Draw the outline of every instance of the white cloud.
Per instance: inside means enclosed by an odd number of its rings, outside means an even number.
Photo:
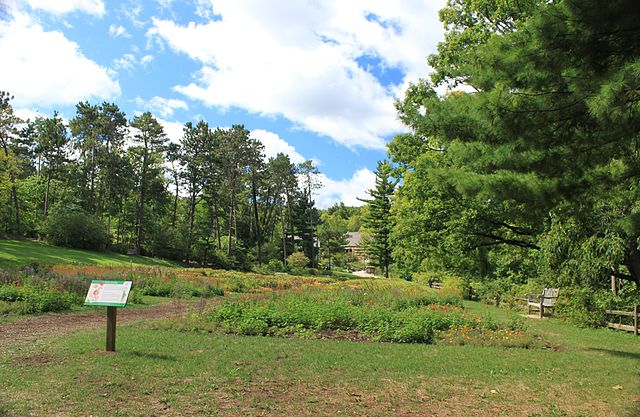
[[[135,27],[139,28],[145,25],[146,22],[139,18],[143,9],[141,4],[130,1],[128,4],[124,3],[121,5],[120,10],[121,14],[131,22]]]
[[[111,78],[107,69],[84,56],[76,43],[69,40],[59,31],[45,31],[42,26],[34,22],[25,14],[15,13],[12,20],[0,26],[0,56],[4,57],[0,70],[0,90],[7,90],[16,96],[15,103],[19,106],[34,104],[45,105],[57,105],[74,104],[79,101],[94,98],[111,99],[119,95],[121,91],[118,81]]]
[[[112,24],[109,27],[108,32],[110,37],[115,38],[120,37],[118,36],[127,37],[131,37],[131,36],[122,25],[118,25]]]
[[[367,190],[374,188],[375,184],[375,173],[365,168],[356,171],[350,179],[334,180],[321,173],[319,177],[323,185],[318,191],[315,201],[318,208],[323,209],[330,207],[338,202],[342,202],[348,206],[362,206],[364,203],[356,198],[368,198]]]
[[[134,55],[130,53],[126,53],[120,58],[118,58],[113,61],[113,67],[117,70],[125,70],[129,71],[134,68],[137,61]]]
[[[148,55],[144,55],[140,60],[140,62],[142,65],[146,65],[153,61],[154,57],[153,55],[147,54]]]
[[[43,114],[36,110],[35,110],[28,108],[16,108],[15,111],[16,116],[20,118],[25,121],[29,119],[33,121],[34,120],[38,117],[46,117]]]
[[[307,159],[297,152],[293,146],[288,143],[276,133],[260,129],[255,130],[251,131],[251,137],[260,141],[264,145],[265,155],[267,159],[277,156],[278,153],[282,153],[288,155],[292,163],[302,163]]]
[[[166,120],[158,117],[156,117],[157,121],[162,125],[165,133],[168,138],[171,142],[178,143],[180,142],[183,135],[183,130],[184,124],[179,122],[171,121]]]
[[[443,4],[444,0],[434,3],[414,0],[400,0],[392,2],[374,2],[363,0],[345,2],[337,0],[319,2],[312,0],[304,2],[246,0],[229,2],[209,2],[208,10],[222,17],[204,24],[190,23],[184,27],[169,20],[153,19],[152,27],[147,33],[149,40],[161,40],[175,50],[203,64],[193,83],[174,87],[177,91],[189,97],[220,108],[239,107],[260,115],[282,115],[300,128],[328,136],[349,147],[384,149],[386,136],[404,130],[396,115],[394,100],[401,92],[400,86],[385,86],[370,72],[358,65],[358,59],[364,56],[378,58],[383,66],[398,68],[406,74],[403,84],[424,74],[426,69],[425,55],[433,51],[442,32],[440,23],[434,17],[432,23],[424,20],[429,16],[436,16],[435,10]],[[202,8],[204,1],[197,3]]]
[[[27,0],[27,3],[34,9],[40,9],[55,15],[61,15],[76,11],[80,11],[89,14],[99,16],[103,16],[105,13],[105,8],[103,0]]]
[[[138,107],[144,110],[148,110],[152,112],[160,114],[163,117],[171,117],[173,114],[175,109],[179,109],[188,110],[188,106],[187,103],[179,99],[167,99],[159,96],[155,96],[149,100],[146,101],[139,97],[136,97],[135,101]]]

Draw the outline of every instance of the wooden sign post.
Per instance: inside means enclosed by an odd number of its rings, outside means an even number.
[[[116,329],[117,307],[125,307],[127,302],[132,282],[128,281],[93,280],[90,287],[84,305],[107,306],[106,351],[115,352],[116,340]]]

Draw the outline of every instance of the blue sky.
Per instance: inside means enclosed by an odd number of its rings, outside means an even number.
[[[352,0],[191,0],[117,1],[95,0],[0,0],[0,89],[15,95],[14,106],[22,117],[48,116],[56,109],[67,119],[73,118],[77,101],[115,101],[129,118],[144,111],[151,111],[162,123],[170,139],[178,141],[184,122],[205,119],[213,128],[244,124],[265,146],[268,157],[280,152],[288,153],[295,163],[311,158],[318,164],[324,186],[315,198],[322,209],[340,201],[353,206],[373,185],[376,162],[386,156],[385,144],[396,134],[406,130],[397,119],[393,100],[401,97],[409,82],[428,75],[426,56],[434,52],[444,33],[437,14],[445,0],[396,0],[392,1]]]

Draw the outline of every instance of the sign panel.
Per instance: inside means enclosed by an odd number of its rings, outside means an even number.
[[[84,305],[125,307],[127,302],[132,282],[130,281],[93,280],[91,284]]]

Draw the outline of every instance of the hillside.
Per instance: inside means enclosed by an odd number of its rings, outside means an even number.
[[[155,266],[178,266],[175,262],[140,256],[129,256],[121,254],[108,252],[97,252],[59,247],[40,242],[24,240],[0,240],[0,268],[16,268],[35,262],[40,263],[57,264],[70,263],[109,266],[130,266],[134,265]]]

